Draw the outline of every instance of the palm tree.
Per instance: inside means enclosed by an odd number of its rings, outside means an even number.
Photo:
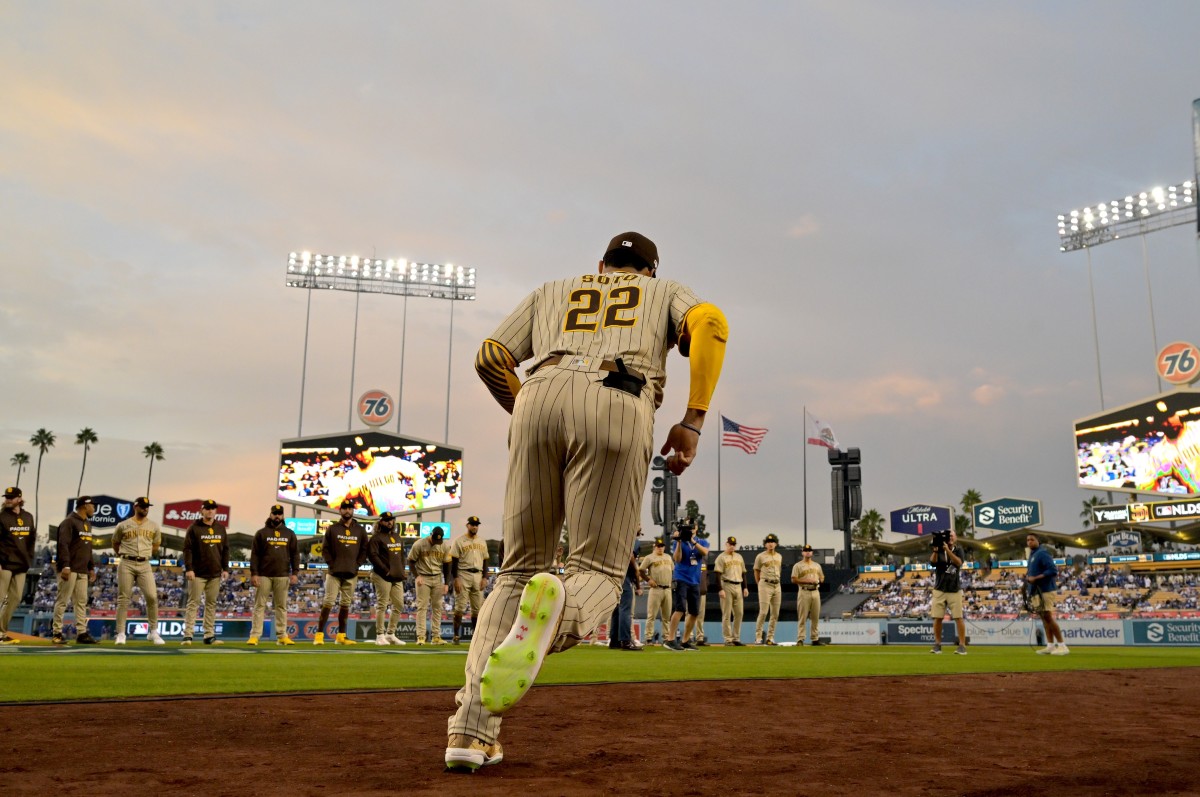
[[[146,494],[148,498],[150,494],[150,488],[154,461],[162,461],[164,458],[164,452],[162,447],[158,442],[153,442],[143,447],[143,453],[150,461]]]
[[[963,511],[963,515],[955,518],[956,535],[973,538],[975,533],[973,518],[973,508],[984,500],[978,490],[970,488],[965,491],[960,500],[960,505]],[[959,517],[964,521],[960,526]]]
[[[29,464],[30,460],[29,455],[24,452],[15,453],[10,460],[10,464],[14,465],[17,469],[17,473],[15,486],[19,486],[19,482],[23,468]]]
[[[82,484],[86,467],[86,458],[91,444],[98,443],[98,438],[94,430],[89,427],[85,427],[76,435],[75,444],[84,446],[83,458],[79,483],[76,495],[82,494]]]
[[[1106,505],[1103,499],[1099,496],[1092,496],[1082,502],[1082,510],[1080,514],[1082,522],[1082,526],[1085,530],[1092,525],[1093,513],[1092,508]]]
[[[44,428],[39,428],[30,439],[31,444],[38,449],[39,453],[37,464],[35,486],[34,538],[40,517],[40,472],[43,457],[49,448],[53,447],[56,441],[55,434]]]
[[[875,508],[866,511],[852,529],[853,533],[853,546],[859,548],[867,548],[869,543],[881,541],[884,531],[885,519]]]

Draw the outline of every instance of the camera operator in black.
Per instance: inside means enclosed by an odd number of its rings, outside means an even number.
[[[957,545],[957,534],[952,529],[942,532],[935,532],[931,542],[932,552],[930,560],[935,569],[935,581],[931,606],[933,625],[934,642],[931,653],[941,654],[942,628],[944,616],[949,612],[956,625],[957,637],[956,654],[965,655],[967,651],[965,643],[965,626],[963,618],[963,604],[961,592],[961,571],[965,556],[963,549]]]

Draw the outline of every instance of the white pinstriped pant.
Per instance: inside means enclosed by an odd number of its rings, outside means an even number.
[[[653,397],[648,386],[639,398],[599,383],[605,374],[550,366],[539,370],[525,382],[516,399],[509,435],[510,456],[503,525],[506,556],[495,586],[482,607],[466,663],[466,683],[456,696],[458,711],[448,719],[448,734],[468,734],[489,743],[496,741],[502,718],[490,714],[479,702],[479,679],[489,656],[508,633],[516,617],[521,592],[532,575],[551,570],[564,519],[568,529],[569,548],[564,571],[565,610],[551,653],[566,650],[590,634],[618,603],[621,585],[635,539],[653,442]]]

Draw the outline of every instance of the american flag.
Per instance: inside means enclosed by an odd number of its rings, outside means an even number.
[[[721,444],[725,446],[735,446],[750,454],[755,454],[768,431],[766,428],[754,427],[742,425],[722,415],[721,417],[723,432]]]

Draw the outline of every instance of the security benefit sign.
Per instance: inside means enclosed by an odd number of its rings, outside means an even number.
[[[1182,645],[1195,646],[1200,645],[1200,620],[1191,619],[1171,620],[1164,619],[1160,620],[1132,620],[1133,643],[1137,645]]]
[[[891,531],[902,534],[917,535],[929,534],[935,531],[941,531],[953,529],[954,510],[948,506],[936,506],[923,504],[910,506],[895,510],[890,513],[890,527]]]
[[[1001,498],[975,505],[973,509],[973,521],[976,529],[985,529],[997,532],[1011,531],[1042,525],[1042,516],[1040,502],[1031,499]]]

